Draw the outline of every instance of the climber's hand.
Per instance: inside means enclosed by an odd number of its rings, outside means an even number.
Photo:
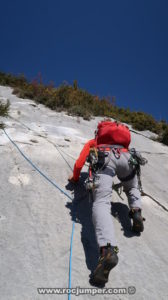
[[[76,183],[78,182],[74,180],[73,175],[72,173],[68,178],[68,181],[72,183]]]

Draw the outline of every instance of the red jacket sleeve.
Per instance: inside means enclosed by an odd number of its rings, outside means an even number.
[[[80,174],[82,168],[85,163],[86,159],[89,154],[90,148],[95,146],[96,144],[96,143],[95,139],[91,139],[93,140],[89,140],[84,146],[78,158],[75,163],[74,168],[73,175],[73,179],[76,181],[78,181]]]

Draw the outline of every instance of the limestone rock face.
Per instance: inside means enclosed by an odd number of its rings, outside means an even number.
[[[21,99],[12,94],[12,88],[0,86],[0,99],[4,100],[9,99],[11,103],[9,118],[1,118],[6,126],[6,132],[36,167],[47,176],[69,195],[74,200],[73,202],[50,183],[27,161],[10,141],[2,130],[0,130],[0,164],[1,168],[0,177],[0,226],[1,230],[0,245],[0,298],[4,300],[14,300],[67,299],[69,295],[39,295],[37,288],[68,288],[69,272],[70,241],[73,221],[75,226],[73,241],[71,282],[73,288],[93,288],[89,282],[89,275],[96,265],[98,257],[98,251],[91,218],[91,203],[83,185],[87,170],[87,166],[84,167],[79,185],[73,190],[69,187],[67,179],[71,173],[75,162],[85,142],[89,139],[93,138],[97,123],[101,118],[96,118],[90,121],[68,116],[65,112],[57,113],[39,104],[33,106],[34,102],[28,99]],[[130,230],[130,220],[128,216],[128,204],[124,192],[119,196],[114,190],[112,198],[112,216],[114,223],[119,250],[119,264],[111,271],[107,288],[126,288],[126,293],[122,295],[113,290],[114,294],[103,294],[102,290],[96,295],[96,299],[134,299],[138,300],[159,299],[168,299],[168,254],[168,187],[167,183],[168,173],[168,147],[149,139],[153,134],[133,131],[131,146],[139,150],[148,161],[147,165],[142,168],[142,181],[145,194],[142,198],[143,208],[143,215],[146,219],[144,232],[139,236],[134,236]],[[94,299],[90,293],[81,295],[79,299]],[[74,294],[71,299],[76,299]],[[131,297],[128,293],[134,293]],[[115,183],[119,182],[115,179]]]

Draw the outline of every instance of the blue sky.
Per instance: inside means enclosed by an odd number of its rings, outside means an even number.
[[[144,111],[153,115],[157,120],[164,119],[168,120],[168,0],[162,0],[85,0],[33,0],[11,0],[1,1],[0,36],[0,71],[9,72],[16,74],[23,73],[29,79],[34,79],[40,71],[45,82],[54,81],[56,87],[64,81],[71,84],[76,78],[80,87],[96,95],[103,96],[115,96],[117,106],[128,107],[132,110]]]

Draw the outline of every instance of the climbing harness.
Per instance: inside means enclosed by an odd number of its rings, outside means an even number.
[[[122,149],[124,149],[124,147],[120,145],[103,145],[96,147],[90,149],[89,155],[87,159],[87,161],[89,164],[88,176],[86,180],[85,181],[85,186],[88,191],[92,191],[94,190],[96,186],[95,181],[96,173],[99,171],[103,170],[108,164],[110,160],[111,156],[111,152],[113,153],[116,159],[120,159]],[[120,190],[119,194],[121,194],[122,190],[121,188],[122,182],[128,181],[134,178],[134,177],[137,173],[138,180],[138,184],[141,194],[143,194],[143,191],[141,177],[141,166],[145,165],[147,163],[147,159],[143,157],[142,156],[135,148],[131,148],[130,150],[126,150],[130,153],[130,159],[129,157],[128,163],[133,166],[133,169],[131,173],[127,176],[123,178],[119,177],[121,184],[117,185],[116,188],[120,188]],[[108,155],[108,158],[105,163],[105,157],[107,157]]]
[[[90,151],[87,160],[88,164],[89,162],[88,176],[86,180],[85,179],[85,184],[86,190],[91,191],[93,191],[96,187],[95,179],[96,177],[97,172],[103,170],[108,164],[110,160],[111,156],[111,151],[112,151],[117,159],[119,159],[120,155],[120,149],[124,147],[120,145],[101,145],[100,147],[96,147],[90,148]]]

